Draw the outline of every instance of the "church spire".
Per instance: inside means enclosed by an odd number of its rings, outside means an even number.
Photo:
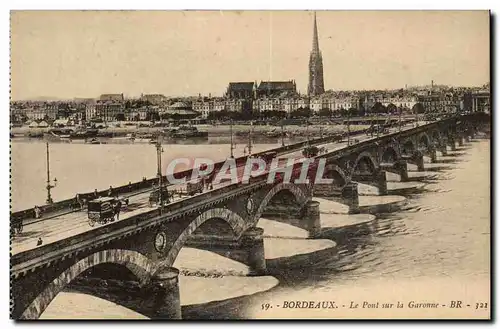
[[[313,39],[313,45],[312,52],[315,53],[319,53],[319,48],[318,33],[316,16],[316,12],[314,12],[314,20]]]
[[[324,93],[323,65],[322,60],[322,56],[319,48],[318,33],[316,16],[316,12],[314,12],[313,42],[312,50],[310,54],[309,65],[309,77],[308,94],[311,96],[316,96],[320,95]]]

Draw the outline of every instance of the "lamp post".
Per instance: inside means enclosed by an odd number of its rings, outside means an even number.
[[[249,131],[248,144],[245,148],[244,151],[248,150],[248,157],[251,157],[252,153],[252,137],[253,123],[253,119],[251,122],[251,127]]]
[[[50,161],[49,144],[50,143],[46,142],[46,154],[47,174],[47,179],[46,183],[47,183],[46,187],[47,191],[47,196],[46,203],[48,204],[52,204],[53,200],[51,196],[51,189],[57,186],[57,178],[54,178],[54,185],[51,185],[50,176]]]
[[[400,106],[399,111],[399,132],[401,132],[402,128],[402,109]]]
[[[307,145],[308,147],[310,142],[309,137],[309,118],[307,118],[306,121],[306,137]]]
[[[160,136],[157,136],[157,141],[155,145],[157,152],[157,171],[159,190],[159,195],[160,213],[160,215],[163,209],[163,197],[162,184],[163,186],[161,167],[161,156],[163,152],[163,149],[160,140]]]
[[[348,111],[347,114],[347,145],[350,146],[350,111]]]
[[[283,147],[285,146],[284,137],[284,127],[283,118],[281,121],[281,146]]]
[[[380,118],[379,114],[381,113],[377,112],[376,118],[377,126],[377,138],[379,138],[380,132]]]
[[[234,158],[233,149],[234,151],[233,136],[233,122],[231,118],[230,123],[230,158]]]

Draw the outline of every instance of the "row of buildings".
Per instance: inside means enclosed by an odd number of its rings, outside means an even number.
[[[284,82],[263,82],[257,87],[252,83],[247,83],[246,87],[242,88],[243,83],[230,83],[224,97],[203,96],[184,98],[169,98],[160,94],[149,94],[133,99],[126,99],[123,94],[105,94],[95,99],[76,99],[69,101],[37,101],[11,102],[11,121],[16,122],[51,120],[70,118],[76,121],[154,121],[176,117],[209,118],[212,112],[235,112],[255,114],[267,111],[281,111],[289,114],[301,109],[311,109],[314,114],[326,109],[333,113],[344,110],[357,110],[360,114],[374,112],[376,108],[382,108],[382,111],[394,112],[400,109],[411,114],[417,111],[436,112],[477,111],[490,112],[490,96],[488,88],[460,89],[453,89],[442,91],[425,90],[417,92],[404,90],[382,91],[366,91],[338,92],[328,91],[317,96],[302,95],[296,91],[294,81]],[[265,85],[265,94],[260,88]]]

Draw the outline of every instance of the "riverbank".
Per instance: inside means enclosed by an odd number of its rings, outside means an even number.
[[[232,127],[229,125],[194,125],[200,132],[208,132],[209,136],[213,137],[228,136],[231,134],[231,129],[234,135],[247,134],[252,129],[252,134],[259,135],[264,135],[274,133],[281,134],[281,126],[265,125],[233,125]],[[310,125],[309,127],[294,125],[288,125],[283,127],[283,131],[288,134],[293,133],[303,135],[308,131],[312,135],[319,136],[320,133],[329,134],[347,131],[347,126],[340,124]],[[108,135],[112,135],[118,137],[122,137],[132,133],[140,135],[146,135],[160,133],[166,128],[160,127],[142,127],[128,126],[126,127],[111,127],[99,129],[99,134]],[[43,137],[43,134],[49,132],[52,128],[31,128],[24,126],[11,128],[11,134],[15,137]],[[369,128],[369,125],[351,125],[349,130],[354,131],[362,130]]]

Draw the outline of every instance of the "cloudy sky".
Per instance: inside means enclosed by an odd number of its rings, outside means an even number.
[[[308,77],[308,61],[312,43],[313,12],[304,11],[176,11],[137,12],[51,11],[13,12],[11,19],[11,79],[13,100],[43,97],[71,98],[76,97],[96,97],[103,93],[123,93],[128,96],[136,96],[142,93],[162,93],[166,95],[222,95],[229,81],[296,80],[298,90],[306,92]],[[489,14],[485,11],[395,11],[391,12],[343,11],[317,11],[319,41],[323,57],[325,89],[341,90],[352,89],[387,89],[431,83],[471,86],[489,82]]]

